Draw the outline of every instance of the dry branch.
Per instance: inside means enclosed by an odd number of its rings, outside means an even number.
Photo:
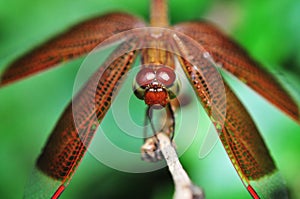
[[[169,137],[164,133],[156,133],[156,137],[148,138],[142,148],[142,155],[144,160],[149,161],[157,161],[162,159],[166,160],[168,167],[174,181],[175,187],[174,199],[204,199],[204,194],[203,190],[199,187],[193,184],[186,172],[182,166],[179,160],[176,152],[172,143],[171,142]]]

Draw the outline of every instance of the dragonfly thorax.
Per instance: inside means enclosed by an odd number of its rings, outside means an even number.
[[[179,87],[177,78],[173,68],[162,65],[147,65],[142,67],[138,73],[134,81],[133,87],[135,95],[140,99],[144,100],[147,105],[157,107],[165,107],[169,102],[169,100],[175,98],[177,93],[179,92]]]

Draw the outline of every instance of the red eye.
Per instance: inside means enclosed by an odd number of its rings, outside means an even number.
[[[145,86],[149,84],[154,80],[156,75],[155,74],[153,70],[154,69],[148,68],[142,68],[138,73],[136,77],[136,82],[141,86]]]
[[[174,82],[176,78],[176,75],[173,69],[166,67],[162,67],[158,69],[156,73],[156,79],[165,86],[171,86]]]

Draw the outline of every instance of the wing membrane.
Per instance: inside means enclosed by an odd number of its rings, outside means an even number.
[[[217,132],[221,132],[224,121],[225,120],[226,110],[225,90],[223,86],[223,80],[215,66],[215,65],[208,52],[202,47],[197,43],[192,42],[185,36],[178,33],[174,38],[174,50],[178,55],[177,57],[185,73],[199,98],[202,105],[205,109],[216,128]]]
[[[299,123],[300,122],[298,106],[278,82],[277,80],[266,71],[256,62],[240,47],[228,37],[223,34],[223,33],[213,26],[204,22],[190,22],[181,24],[175,26],[174,29],[183,33],[193,38],[199,43],[211,54],[215,61],[225,69],[233,74],[269,101],[291,117]]]
[[[27,189],[25,197],[30,197],[33,193],[37,195],[35,186],[41,187],[40,183],[47,182],[43,184],[41,190],[38,190],[43,197],[48,198],[50,197],[57,198],[68,184],[71,179],[72,175],[75,171],[85,153],[96,130],[110,106],[116,91],[124,74],[128,71],[136,56],[136,51],[130,51],[117,58],[113,53],[104,64],[107,68],[102,66],[90,79],[73,101],[66,109],[59,120],[39,158],[36,165],[34,178],[26,189]],[[115,51],[126,48],[132,48],[129,44],[124,44]],[[45,196],[44,190],[46,190],[50,195]],[[46,186],[50,186],[48,191]],[[41,180],[36,178],[43,178]],[[110,63],[113,59],[114,61]]]
[[[287,191],[280,177],[273,160],[258,130],[250,116],[239,100],[227,85],[225,83],[226,93],[226,115],[225,124],[222,133],[220,134],[220,138],[228,155],[241,178],[251,195],[255,198],[255,190],[259,196],[265,198],[283,198],[287,197]],[[269,181],[265,184],[266,179]]]
[[[143,22],[135,17],[127,14],[119,13],[113,13],[92,19],[77,25],[65,33],[54,38],[23,56],[11,64],[2,75],[0,86],[2,86],[33,74],[54,66],[59,63],[76,58],[89,52],[104,40],[117,33],[131,29],[144,26]]]
[[[225,82],[219,80],[217,71],[212,61],[209,61],[209,54],[200,46],[196,49],[190,48],[190,51],[185,44],[184,40],[177,40],[177,46],[181,54],[178,58],[196,93],[215,126],[221,140],[227,153],[244,184],[251,195],[255,198],[263,197],[270,198],[275,198],[277,193],[286,198],[287,194],[286,189],[280,176],[276,169],[274,162],[263,140],[250,116],[244,107]],[[193,59],[198,59],[199,66],[194,65],[184,58],[195,57],[192,52],[197,52],[198,56]]]

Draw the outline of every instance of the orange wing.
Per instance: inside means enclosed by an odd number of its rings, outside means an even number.
[[[77,168],[87,149],[93,136],[111,104],[116,91],[120,84],[122,78],[130,68],[136,56],[136,52],[130,52],[116,58],[112,54],[106,63],[94,74],[83,88],[77,95],[71,104],[67,107],[49,138],[43,151],[38,160],[32,176],[28,185],[25,189],[25,198],[34,196],[47,198],[51,197],[56,199],[62,192],[68,184],[73,174]],[[107,68],[103,67],[113,60],[114,60]]]
[[[266,198],[274,198],[275,194],[283,197],[287,196],[286,188],[278,172],[271,156],[261,136],[249,114],[238,99],[227,85],[227,84],[220,80],[218,72],[213,61],[208,53],[201,45],[197,46],[188,46],[184,39],[181,39],[180,33],[174,47],[180,52],[178,58],[183,68],[202,104],[214,124],[226,151],[242,181],[251,195],[255,198],[263,197]],[[188,57],[191,60],[187,61]]]
[[[74,99],[72,103],[67,107],[48,140],[43,152],[40,156],[34,169],[30,180],[25,189],[24,196],[30,198],[34,197],[41,198],[57,198],[62,192],[68,184],[73,174],[77,168],[96,130],[110,106],[116,91],[122,78],[130,68],[136,56],[135,47],[136,41],[132,43],[126,41],[119,45],[103,66],[98,69]],[[53,39],[34,50],[18,60],[10,66],[3,74],[2,85],[8,84],[27,76],[51,67],[63,61],[78,57],[89,52],[104,40],[116,33],[130,29],[145,26],[140,20],[132,16],[125,14],[118,14],[114,13],[87,21],[76,26],[69,31]],[[119,57],[115,56],[126,50],[126,53]]]
[[[175,26],[174,29],[183,33],[191,37],[204,47],[212,56],[215,62],[221,65],[225,69],[237,77],[265,98],[299,123],[300,122],[298,106],[289,95],[277,81],[277,80],[261,67],[259,64],[249,57],[247,53],[239,46],[215,27],[210,24],[203,22],[189,22],[187,23],[183,23]]]
[[[234,166],[251,195],[255,198],[261,197],[266,198],[287,198],[288,195],[287,190],[271,156],[259,132],[249,114],[239,100],[227,85],[225,83],[226,97],[226,117],[225,124],[220,137],[226,151]]]
[[[77,25],[61,35],[58,36],[43,44],[39,47],[26,54],[10,65],[2,75],[0,86],[2,86],[46,69],[50,68],[59,63],[76,58],[89,52],[104,40],[117,33],[136,28],[145,26],[143,22],[135,17],[134,16],[122,13],[113,13],[92,19]]]

